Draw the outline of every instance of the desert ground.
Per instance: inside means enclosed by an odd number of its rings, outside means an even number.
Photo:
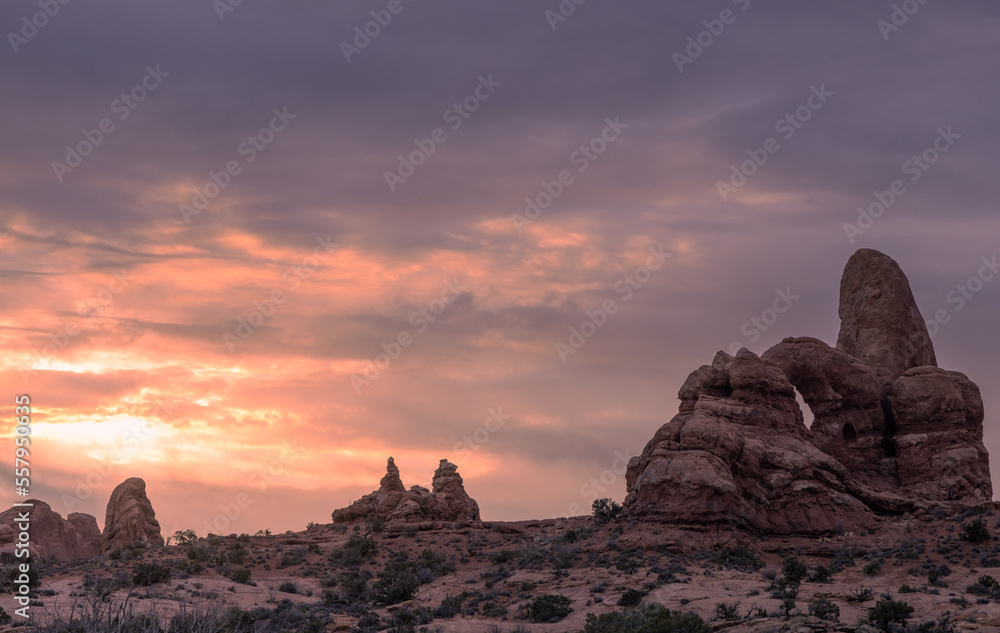
[[[914,609],[905,620],[914,631],[988,631],[1000,628],[1000,566],[1000,544],[991,534],[999,529],[994,504],[968,508],[941,508],[932,515],[875,520],[862,531],[821,537],[759,537],[724,526],[696,529],[588,517],[516,522],[488,522],[394,526],[371,523],[311,525],[305,531],[275,535],[176,535],[167,547],[126,549],[75,562],[36,561],[40,579],[33,592],[31,626],[42,627],[62,619],[114,614],[122,607],[138,615],[154,609],[167,627],[172,616],[238,607],[250,630],[327,631],[584,631],[588,615],[630,610],[651,603],[700,616],[711,629],[733,631],[867,631],[870,610],[883,600],[902,601]],[[10,593],[0,596],[0,604],[9,615],[18,607]]]

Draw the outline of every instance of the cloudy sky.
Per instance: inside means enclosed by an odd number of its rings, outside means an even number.
[[[110,490],[128,476],[143,476],[165,533],[300,529],[375,488],[392,454],[407,485],[426,484],[441,457],[456,462],[485,519],[522,519],[586,513],[594,496],[624,497],[622,458],[635,454],[676,409],[679,384],[718,350],[745,346],[759,354],[788,335],[836,341],[838,280],[848,257],[860,246],[886,251],[906,270],[924,316],[944,315],[933,339],[941,366],[966,372],[985,393],[987,449],[1000,453],[1000,379],[995,370],[1000,280],[965,285],[998,250],[1000,8],[988,0],[898,5],[885,0],[659,2],[451,1],[180,0],[168,2],[6,0],[0,7],[3,124],[0,128],[1,393],[30,394],[34,405],[32,493],[61,513],[84,510],[102,518]],[[768,311],[782,295],[790,307],[775,319]]]

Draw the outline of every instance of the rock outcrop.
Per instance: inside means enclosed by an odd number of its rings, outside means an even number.
[[[394,460],[390,457],[387,464],[387,473],[381,480],[379,489],[363,497],[346,508],[335,510],[332,514],[334,523],[346,523],[376,517],[390,523],[411,523],[431,521],[457,521],[461,520],[480,521],[479,505],[465,491],[463,481],[457,470],[457,466],[443,459],[433,476],[432,490],[419,486],[412,486],[408,491],[404,486]]]
[[[72,512],[66,520],[45,502],[35,499],[25,501],[32,507],[13,507],[0,514],[0,551],[7,553],[14,553],[22,527],[27,527],[30,535],[30,552],[32,557],[38,559],[53,559],[65,561],[91,557],[99,553],[101,538],[96,519],[90,515]],[[26,524],[22,519],[24,512],[29,516]]]
[[[735,358],[719,351],[711,366],[704,366],[692,373],[680,390],[681,405],[677,415],[657,431],[640,456],[633,457],[628,466],[626,508],[630,514],[677,523],[699,524],[725,522],[773,533],[826,533],[856,525],[872,515],[869,509],[849,491],[850,473],[835,459],[814,446],[790,383],[779,368],[763,362],[749,350],[741,349]]]
[[[894,464],[888,459],[887,436],[892,433],[887,427],[883,404],[884,388],[883,381],[873,369],[846,353],[832,348],[817,338],[786,338],[761,355],[762,360],[778,367],[801,394],[815,417],[811,427],[814,444],[821,450],[837,459],[857,479],[880,488],[893,488],[896,475]]]
[[[102,537],[101,552],[107,552],[141,543],[147,546],[162,547],[164,542],[152,505],[146,494],[146,483],[140,478],[129,478],[116,487],[111,496],[107,507],[104,531]]]
[[[988,455],[982,441],[984,413],[983,403],[978,387],[963,374],[934,367],[917,367],[907,371],[889,386],[889,399],[892,413],[897,427],[896,442],[897,461],[900,483],[907,495],[930,500],[945,501],[964,499],[976,502],[991,501],[992,495]]]
[[[860,249],[848,261],[841,281],[839,314],[841,325],[836,347],[872,368],[887,382],[893,381],[910,368],[921,366],[936,366],[936,357],[926,325],[914,300],[908,280],[896,262],[886,255],[871,249]]]
[[[848,261],[841,285],[841,330],[836,350],[815,338],[787,338],[758,357],[744,348],[734,358],[720,351],[713,362],[693,372],[681,388],[679,413],[657,431],[641,454],[628,463],[625,512],[634,518],[698,524],[728,522],[770,533],[818,534],[865,522],[874,516],[924,510],[941,503],[978,503],[992,499],[988,455],[982,441],[984,413],[979,388],[963,374],[937,368],[933,346],[904,274],[891,257],[863,248]],[[815,416],[808,430],[795,398],[796,388]]]

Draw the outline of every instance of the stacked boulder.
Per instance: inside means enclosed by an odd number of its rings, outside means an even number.
[[[386,475],[381,480],[379,489],[363,497],[346,508],[336,510],[331,514],[334,523],[347,523],[374,517],[392,523],[411,523],[431,521],[480,521],[479,505],[465,491],[462,477],[458,474],[457,466],[443,458],[433,476],[432,490],[416,485],[407,490],[403,484],[393,458],[389,456]]]

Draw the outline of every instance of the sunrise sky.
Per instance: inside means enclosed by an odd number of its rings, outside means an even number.
[[[892,5],[889,1],[649,1],[361,2],[182,0],[161,3],[99,0],[61,5],[50,18],[35,0],[0,3],[3,124],[0,128],[0,361],[12,435],[14,394],[33,398],[32,494],[62,513],[88,511],[102,522],[112,488],[129,476],[143,476],[165,535],[188,527],[203,535],[241,492],[252,500],[221,532],[299,529],[374,489],[393,455],[406,485],[427,485],[440,458],[456,462],[485,519],[511,520],[587,513],[594,496],[624,497],[623,457],[634,455],[677,408],[676,391],[690,371],[743,344],[758,354],[786,336],[813,336],[835,344],[839,277],[850,254],[864,246],[894,256],[907,274],[924,317],[943,316],[934,340],[940,365],[966,373],[984,391],[987,449],[1000,455],[1000,337],[996,337],[1000,284],[984,266],[998,251],[1000,7],[989,1]],[[844,230],[898,180],[901,192],[875,222]],[[985,270],[989,277],[962,298],[957,287]],[[570,327],[593,335],[572,340]]]

